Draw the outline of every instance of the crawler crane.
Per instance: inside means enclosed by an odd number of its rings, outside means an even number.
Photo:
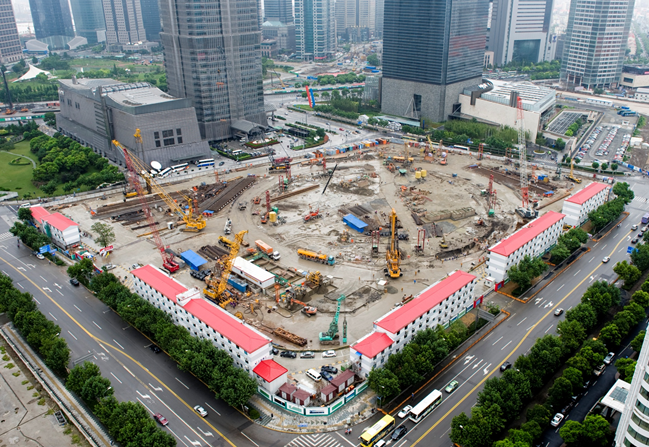
[[[207,286],[204,290],[204,294],[208,297],[218,302],[219,305],[223,308],[233,300],[225,294],[227,287],[227,282],[235,259],[238,255],[240,247],[243,242],[243,238],[247,232],[247,229],[236,234],[234,240],[230,246],[230,252],[227,258],[222,262],[222,266],[220,278],[215,278],[213,273],[205,279]]]
[[[398,278],[402,276],[402,273],[400,267],[401,253],[398,246],[397,223],[397,217],[396,212],[393,208],[390,217],[390,226],[391,230],[390,243],[389,247],[386,253],[386,257],[387,267],[384,269],[385,275],[391,278]]]

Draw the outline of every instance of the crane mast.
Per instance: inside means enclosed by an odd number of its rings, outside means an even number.
[[[517,110],[518,132],[519,159],[520,163],[520,184],[522,199],[522,207],[525,209],[529,209],[529,183],[527,169],[527,160],[524,124],[524,113],[522,101],[519,95],[517,99]]]
[[[387,266],[384,273],[391,278],[399,278],[402,274],[400,267],[400,262],[401,254],[398,246],[397,223],[397,217],[396,212],[393,208],[390,217],[391,236],[389,249],[386,253],[386,260]]]

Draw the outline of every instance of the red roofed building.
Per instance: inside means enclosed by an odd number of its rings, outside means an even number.
[[[233,358],[235,365],[243,369],[252,375],[254,368],[263,360],[272,358],[271,349],[271,340],[261,333],[221,308],[203,298],[197,288],[188,289],[182,284],[150,264],[130,272],[134,278],[132,290],[153,305],[169,314],[175,324],[183,326],[195,337],[208,339],[218,348],[223,350]]]
[[[447,277],[423,290],[419,295],[409,302],[392,310],[375,322],[373,326],[374,331],[361,339],[350,348],[350,359],[358,367],[359,375],[366,377],[373,368],[383,366],[389,356],[401,350],[406,344],[410,342],[417,332],[429,328],[434,328],[440,325],[447,327],[451,322],[463,315],[474,307],[474,289],[477,279],[474,275],[458,270]]]
[[[271,359],[261,361],[253,370],[254,373],[260,386],[272,394],[274,394],[280,389],[283,384],[286,384],[288,370],[278,363]]]
[[[34,223],[38,225],[42,225],[42,221],[43,217],[48,216],[50,215],[49,211],[44,208],[40,206],[33,206],[29,208],[32,214],[32,216]]]
[[[576,227],[582,225],[588,218],[588,214],[595,209],[606,202],[609,196],[610,186],[600,183],[595,182],[587,186],[564,201],[562,213],[566,215],[565,224]]]
[[[489,255],[487,261],[487,273],[496,283],[500,283],[507,278],[507,272],[512,266],[516,265],[526,256],[533,258],[541,256],[554,246],[562,232],[565,221],[565,214],[550,211],[526,225],[508,237],[489,248]]]
[[[63,248],[67,248],[80,242],[79,225],[75,222],[60,213],[51,213],[46,209],[40,206],[34,206],[29,208],[32,213],[32,217],[35,224],[40,227],[42,232],[52,239],[55,244]]]

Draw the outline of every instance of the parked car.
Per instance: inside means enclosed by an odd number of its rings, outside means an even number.
[[[603,360],[606,365],[610,365],[615,355],[615,353],[611,352],[610,351],[607,355]]]
[[[290,351],[283,351],[280,353],[280,357],[291,358],[296,358],[297,356],[298,355],[294,352]]]
[[[305,351],[307,352],[303,352],[300,354],[300,358],[314,358],[315,356],[313,352],[311,351]]]
[[[403,437],[407,432],[407,428],[404,426],[398,426],[392,434],[391,439],[394,441],[396,441]]]
[[[112,264],[108,264],[103,266],[103,269],[107,270],[111,270],[116,268],[116,266]]]
[[[459,385],[459,383],[457,380],[453,380],[445,387],[445,391],[450,394],[451,393],[457,389]]]
[[[274,356],[275,355],[279,354],[279,350],[278,349],[273,347],[271,350],[271,352]]]
[[[42,255],[43,254],[38,253],[39,254],[36,254],[37,259],[42,260],[46,258]]]
[[[407,405],[398,413],[398,417],[402,419],[406,417],[409,414],[413,407],[411,405]]]
[[[563,308],[557,308],[554,313],[555,316],[559,316],[563,314],[564,310]]]
[[[222,161],[219,163],[219,166],[223,166],[225,163],[226,162]]]
[[[151,343],[150,348],[154,353],[158,354],[162,352],[162,350],[157,346]]]
[[[631,240],[632,245],[633,244],[636,244],[638,242],[638,238],[635,238]]]
[[[154,419],[163,426],[165,426],[169,424],[168,420],[162,415],[159,413],[155,413],[153,416]]]
[[[606,367],[606,364],[602,364],[593,371],[594,375],[599,377],[602,374]]]
[[[338,372],[337,368],[336,368],[332,366],[325,365],[321,367],[321,372],[323,371],[332,374],[337,374]]]
[[[554,417],[551,422],[551,426],[553,427],[557,427],[560,425],[564,418],[564,415],[560,413],[556,413]]]
[[[207,417],[208,413],[207,412],[202,406],[198,405],[194,407],[194,410],[202,417]]]
[[[322,358],[329,358],[336,357],[336,352],[332,350],[329,350],[322,353]]]
[[[503,372],[512,367],[512,366],[511,362],[507,361],[503,363],[500,368],[501,372]]]
[[[329,373],[325,371],[321,370],[320,373],[321,377],[325,379],[326,381],[330,382],[332,381],[334,377]]]
[[[76,287],[78,287],[80,285],[79,281],[75,278],[71,278],[70,280],[70,284]]]

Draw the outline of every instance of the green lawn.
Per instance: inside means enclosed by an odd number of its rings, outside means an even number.
[[[31,183],[33,167],[32,163],[21,165],[13,165],[9,163],[16,158],[16,155],[10,154],[4,151],[0,151],[0,170],[3,174],[0,178],[0,190],[13,191],[17,192],[21,198],[27,193],[30,193],[34,198],[39,197],[47,197],[45,193]],[[14,149],[9,152],[27,156],[34,160],[38,166],[38,161],[34,155],[30,152],[28,140],[16,144]],[[54,195],[60,195],[64,193],[60,185]]]

